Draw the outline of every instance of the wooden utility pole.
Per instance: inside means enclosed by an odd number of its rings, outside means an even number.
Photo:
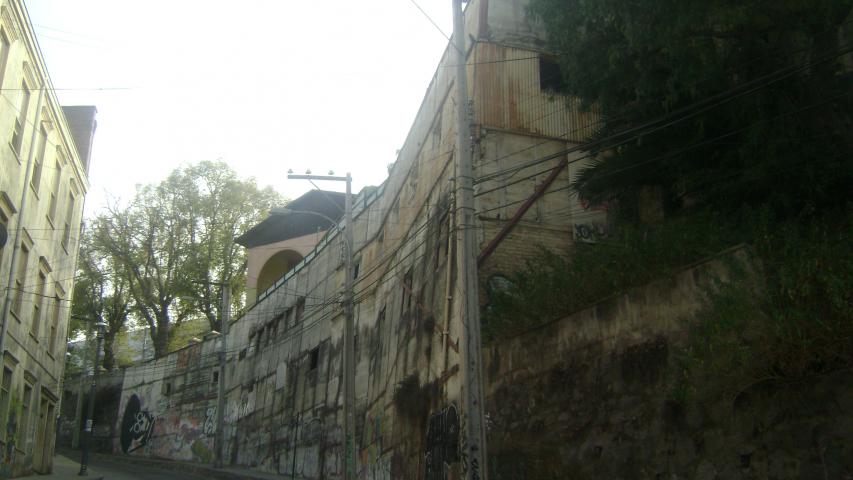
[[[223,467],[224,447],[225,440],[224,435],[224,417],[226,405],[226,389],[227,337],[229,329],[231,302],[231,287],[230,282],[225,282],[220,284],[222,291],[222,305],[220,341],[218,389],[217,416],[215,444],[215,467]]]
[[[486,451],[486,442],[484,426],[480,323],[478,289],[477,245],[475,233],[472,170],[472,146],[467,79],[467,65],[462,0],[452,0],[453,10],[453,45],[456,52],[456,80],[457,132],[455,189],[457,242],[457,285],[461,307],[461,330],[460,355],[464,363],[461,369],[463,382],[463,401],[466,425],[465,454],[467,458],[467,468],[464,473],[467,480],[481,480],[487,478]]]

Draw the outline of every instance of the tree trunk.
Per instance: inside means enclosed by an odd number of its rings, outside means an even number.
[[[157,326],[156,330],[150,330],[156,359],[166,355],[168,352],[169,326],[168,320],[162,321],[158,318]]]
[[[109,371],[115,369],[115,360],[114,345],[116,332],[111,329],[104,334],[103,347],[104,351],[102,364],[103,368]]]

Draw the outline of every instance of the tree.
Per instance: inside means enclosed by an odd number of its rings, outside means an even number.
[[[631,217],[640,190],[651,186],[661,191],[669,212],[700,204],[720,210],[735,210],[744,205],[766,204],[787,217],[846,204],[853,189],[853,169],[851,165],[851,94],[851,0],[802,0],[733,2],[726,0],[654,0],[639,2],[628,0],[531,0],[530,12],[543,22],[564,75],[566,93],[603,111],[602,145],[593,151],[595,162],[581,173],[574,187],[583,198],[598,202],[618,200],[621,212]],[[653,132],[610,140],[611,135],[668,115],[684,119]]]
[[[197,216],[192,238],[192,276],[195,280],[190,283],[187,298],[191,307],[202,312],[212,330],[220,330],[222,284],[230,283],[232,290],[233,308],[241,308],[242,294],[245,289],[245,276],[241,274],[246,266],[245,250],[234,242],[236,237],[256,224],[268,213],[270,208],[283,202],[282,198],[269,188],[259,190],[253,179],[243,180],[238,178],[235,172],[222,163],[204,162],[174,173],[186,189],[187,197],[194,202],[193,208]]]
[[[103,347],[104,353],[102,366],[109,371],[115,368],[114,342],[117,334],[124,328],[128,318],[130,299],[126,277],[122,275],[117,275],[115,269],[120,267],[109,255],[105,255],[90,231],[83,235],[78,256],[78,274],[74,288],[70,334],[91,333],[95,323],[102,322],[106,324]]]
[[[125,280],[132,300],[132,312],[148,327],[157,357],[167,354],[171,329],[186,320],[202,316],[213,329],[219,328],[220,308],[220,285],[228,281],[236,288],[235,305],[239,307],[241,289],[245,281],[241,276],[246,254],[232,243],[237,234],[256,222],[282,199],[270,189],[259,189],[253,180],[240,180],[228,166],[221,162],[202,162],[197,165],[176,169],[160,184],[140,187],[134,199],[125,208],[114,204],[94,221],[94,236],[104,252],[112,256],[119,266],[114,272]]]

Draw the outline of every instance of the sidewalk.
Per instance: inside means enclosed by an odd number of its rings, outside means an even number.
[[[49,475],[33,475],[19,478],[18,480],[44,480],[48,478],[52,480],[62,480],[81,479],[78,475],[80,467],[79,460],[73,460],[64,454],[57,454],[54,456],[53,473]],[[88,479],[93,480],[103,479],[105,477],[99,473],[97,468],[88,468]]]
[[[157,459],[136,456],[95,453],[90,453],[91,463],[95,463],[107,468],[110,463],[129,465],[137,465],[152,468],[196,474],[207,478],[219,480],[281,480],[282,476],[274,474],[254,471],[250,469],[241,467],[232,467],[216,468],[209,464]],[[79,451],[62,449],[55,457],[54,472],[50,479],[64,480],[72,478],[81,479],[77,475],[79,468],[79,460],[71,460],[80,456]],[[102,476],[98,472],[98,466],[89,468],[89,478],[94,480]],[[36,475],[31,477],[23,477],[29,480],[45,480],[45,477]]]

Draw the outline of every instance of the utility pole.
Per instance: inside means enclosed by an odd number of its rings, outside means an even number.
[[[354,432],[355,424],[355,373],[354,340],[353,277],[353,259],[354,255],[353,244],[352,213],[351,184],[352,178],[348,171],[344,177],[332,176],[330,171],[330,176],[288,174],[288,179],[346,181],[345,219],[344,241],[346,245],[344,295],[343,304],[345,313],[343,378],[344,382],[344,423],[345,461],[344,476],[345,480],[355,480],[355,470]],[[293,212],[313,214],[330,219],[324,215],[316,212]]]
[[[345,237],[347,248],[345,275],[345,296],[344,300],[345,314],[345,343],[344,348],[345,362],[345,417],[346,461],[345,480],[355,480],[354,454],[355,404],[355,369],[354,346],[353,283],[353,239],[352,216],[351,183],[351,176],[347,172],[346,177],[345,219]]]
[[[462,373],[465,419],[467,470],[464,477],[469,480],[487,480],[486,441],[484,426],[480,322],[478,292],[477,248],[474,225],[474,208],[472,174],[472,161],[470,124],[464,25],[461,0],[452,0],[453,12],[453,39],[456,52],[456,94],[457,116],[456,175],[456,195],[457,261],[458,269],[457,286],[461,292],[461,332],[460,353],[463,363]]]
[[[230,282],[225,282],[221,284],[222,288],[222,306],[220,343],[220,357],[218,387],[217,418],[215,444],[215,466],[220,469],[223,465],[224,449],[225,438],[224,437],[224,423],[226,388],[225,383],[227,355],[227,337],[229,329],[231,302],[231,287]]]
[[[95,352],[94,367],[88,402],[87,414],[87,418],[82,439],[82,450],[79,476],[87,476],[87,472],[90,442],[93,431],[94,400],[98,375],[100,355],[106,324],[102,322],[95,323],[97,334],[97,344]]]

